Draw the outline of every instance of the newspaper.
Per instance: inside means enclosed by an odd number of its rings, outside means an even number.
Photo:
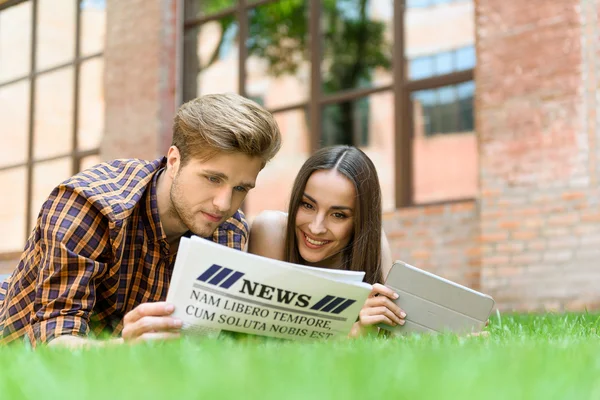
[[[308,267],[270,259],[232,249],[198,237],[181,238],[167,299],[167,302],[175,305],[174,317],[183,320],[183,334],[217,335],[222,330],[297,340],[316,340],[348,335],[371,289],[371,285],[363,282],[364,272],[357,272]]]

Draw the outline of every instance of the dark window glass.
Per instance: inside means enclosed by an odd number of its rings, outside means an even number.
[[[322,113],[322,129],[323,133],[322,146],[328,146],[341,144],[357,146],[367,146],[369,142],[370,106],[370,100],[368,96],[354,100],[325,106]]]
[[[352,89],[387,85],[392,83],[392,44],[390,40],[392,33],[393,2],[389,0],[336,0],[338,1],[323,1],[323,25],[324,29],[322,38],[323,58],[321,63],[322,79],[322,91],[327,94]]]
[[[246,77],[245,81],[247,97],[256,98],[262,98],[264,106],[270,109],[275,109],[305,102],[309,99],[310,77],[310,53],[308,49],[308,2],[295,0],[271,3],[254,8],[249,11],[249,35],[246,43],[248,54],[245,64]]]
[[[413,119],[414,135],[419,136],[430,136],[436,134],[443,134],[465,132],[469,132],[473,130],[473,101],[475,85],[473,81],[469,81],[458,85],[453,85],[445,86],[440,88],[417,91],[411,94],[413,113]]]

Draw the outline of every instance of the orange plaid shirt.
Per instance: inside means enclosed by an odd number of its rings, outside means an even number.
[[[169,254],[169,248],[158,214],[156,191],[157,177],[165,165],[165,158],[153,161],[121,160],[104,163],[76,175],[55,188],[42,207],[35,228],[29,238],[17,268],[0,288],[0,343],[9,343],[27,335],[32,344],[45,343],[60,335],[73,335],[85,337],[91,333],[97,335],[104,332],[119,335],[122,329],[124,315],[141,303],[165,301],[176,256]],[[239,211],[216,230],[211,240],[241,250],[247,240],[248,228],[243,213]]]

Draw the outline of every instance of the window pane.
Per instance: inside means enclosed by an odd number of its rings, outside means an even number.
[[[0,187],[6,188],[10,188],[10,195],[6,195],[0,196],[0,227],[0,252],[23,251],[26,226],[25,222],[26,218],[26,190],[27,174],[25,166],[15,169],[11,169],[0,171]]]
[[[81,5],[81,45],[80,52],[82,56],[98,53],[103,51],[104,45],[106,25],[106,0],[82,0]]]
[[[406,7],[409,8],[414,8],[425,7],[429,6],[432,2],[432,0],[406,0]]]
[[[456,50],[455,56],[456,60],[456,70],[464,70],[471,69],[475,67],[476,61],[475,49],[473,45],[467,46]]]
[[[309,60],[307,19],[308,3],[302,0],[293,0],[273,3],[250,10],[249,15],[249,38],[247,42],[248,52],[248,58],[246,62],[246,90],[249,97],[254,99],[269,109],[282,107],[307,101],[310,82],[310,67]]]
[[[325,106],[322,115],[323,119],[322,132],[323,132],[322,145],[327,146],[342,144],[357,146],[368,145],[369,119],[371,118],[369,98],[365,97],[356,100]]]
[[[32,19],[32,11],[31,0],[8,8],[4,10],[0,11],[0,83],[8,81],[26,75],[30,72]]]
[[[203,94],[230,92],[238,93],[239,26],[232,16],[216,21],[212,21],[195,28],[186,31],[184,41],[184,101],[190,100]]]
[[[324,107],[322,125],[323,135],[322,146],[327,146],[339,144],[348,144],[361,148],[371,158],[377,169],[382,190],[382,199],[384,210],[391,210],[395,209],[394,174],[395,169],[394,138],[394,115],[393,94],[389,92],[383,92],[351,101]]]
[[[185,19],[187,20],[192,19],[206,15],[213,14],[219,12],[236,5],[238,1],[234,0],[185,0]]]
[[[34,227],[40,210],[43,204],[54,188],[59,184],[71,176],[72,157],[67,157],[47,162],[36,163],[33,168],[33,193],[31,206],[32,224]]]
[[[434,57],[436,61],[436,74],[441,75],[460,70],[473,68],[475,64],[474,50],[475,34],[475,28],[474,24],[475,18],[473,0],[463,0],[461,1],[450,1],[443,5],[430,2],[420,1],[418,6],[409,7],[405,12],[405,54],[409,67],[406,75],[411,79],[419,79],[423,77],[413,77],[412,64],[414,60],[424,57]]]
[[[471,69],[475,67],[475,50],[473,46],[468,46],[450,51],[438,53],[432,56],[418,57],[408,61],[408,75],[410,79],[415,80],[452,73],[453,72]]]
[[[475,196],[477,191],[477,166],[478,158],[476,137],[473,131],[473,99],[474,85],[472,81],[463,84],[412,93],[413,125],[413,174],[414,203],[422,203],[455,199]]]
[[[323,2],[323,58],[321,66],[324,93],[335,93],[339,91],[356,88],[386,85],[392,83],[391,59],[393,32],[392,20],[393,16],[393,2],[389,0],[339,0]]]
[[[474,105],[475,83],[472,81],[466,82],[457,86],[457,91],[459,99],[459,103],[460,113],[459,118],[460,122],[459,126],[462,131],[474,131]]]
[[[246,213],[251,219],[263,210],[279,210],[286,211],[294,178],[301,166],[308,157],[310,153],[308,122],[307,113],[303,108],[289,111],[276,113],[274,115],[283,136],[282,147],[273,160],[268,163],[258,176],[256,188],[250,191],[244,203]]]
[[[449,86],[438,89],[439,108],[441,125],[439,133],[453,133],[458,132],[458,126],[459,108],[456,93],[456,86]]]
[[[80,73],[78,129],[78,146],[79,150],[87,150],[99,147],[104,128],[104,107],[103,82],[103,60],[100,58],[95,58],[87,61],[81,65]]]
[[[80,167],[80,171],[83,171],[92,167],[102,162],[102,161],[99,155],[91,155],[93,156],[88,156],[81,159]]]
[[[434,134],[464,132],[473,131],[473,105],[474,85],[473,80],[462,84],[445,86],[437,89],[433,89],[418,91],[411,94],[413,114],[413,124],[416,136],[426,136]]]
[[[75,51],[75,29],[76,17],[75,0],[38,0],[37,52],[36,66],[36,70],[43,70],[61,64],[68,62],[73,60]]]
[[[37,78],[35,96],[34,137],[33,141],[34,155],[36,159],[54,156],[71,152],[72,148],[73,96],[73,67],[68,67],[49,73],[41,75]]]
[[[453,72],[454,68],[453,63],[453,52],[442,52],[435,55],[436,72],[439,75],[447,74]]]
[[[410,79],[414,80],[427,78],[435,75],[434,62],[433,57],[419,57],[409,61],[408,69],[408,75]]]
[[[437,94],[435,90],[424,90],[422,91],[414,92],[411,96],[413,103],[412,102],[413,112],[413,121],[414,129],[419,130],[420,134],[427,135],[431,135],[433,132],[433,124],[436,117],[435,113],[437,101]]]
[[[0,124],[2,132],[1,136],[0,157],[0,166],[15,164],[27,161],[28,147],[29,105],[29,94],[30,82],[26,80],[6,86],[0,87]]]

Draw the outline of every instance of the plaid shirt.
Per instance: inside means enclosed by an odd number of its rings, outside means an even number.
[[[78,174],[55,188],[42,207],[34,230],[28,240],[18,266],[11,277],[0,286],[0,343],[8,343],[27,335],[32,344],[45,343],[60,335],[84,336],[106,332],[119,336],[122,329],[124,315],[141,303],[165,301],[176,256],[169,254],[169,246],[159,218],[156,194],[157,174],[165,165],[166,159],[152,161],[120,160],[102,164]],[[238,212],[215,231],[212,241],[242,250],[247,238],[248,227],[242,212]]]

